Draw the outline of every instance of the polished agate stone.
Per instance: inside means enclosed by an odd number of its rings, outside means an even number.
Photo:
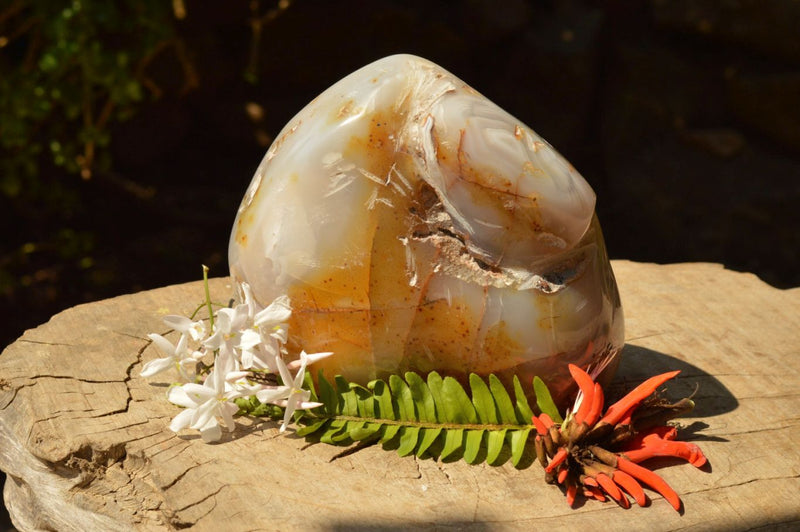
[[[462,379],[472,372],[482,375],[494,373],[507,382],[516,374],[527,388],[533,375],[540,375],[562,398],[570,381],[567,364],[576,363],[594,375],[613,368],[623,343],[623,320],[618,293],[595,212],[595,193],[578,172],[535,132],[444,69],[424,59],[408,55],[394,55],[375,62],[347,76],[312,101],[286,125],[264,157],[241,203],[230,240],[229,259],[234,283],[249,282],[257,299],[265,305],[280,294],[290,297],[293,312],[289,327],[289,353],[331,351],[336,354],[317,364],[330,379],[337,374],[362,383],[394,373],[435,371]]]

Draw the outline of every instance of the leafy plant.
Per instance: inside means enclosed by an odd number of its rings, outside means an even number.
[[[88,178],[94,166],[108,164],[102,149],[109,143],[108,123],[130,117],[144,97],[144,87],[154,88],[145,71],[152,58],[175,39],[173,10],[169,3],[151,0],[143,2],[48,2],[40,0],[16,0],[0,12],[0,27],[5,39],[0,47],[0,99],[4,102],[0,108],[0,148],[6,154],[2,192],[14,197],[24,182],[21,178],[35,176],[37,155],[48,154],[52,163]]]
[[[509,459],[517,467],[521,462],[531,429],[536,429],[531,423],[533,413],[521,384],[516,375],[513,380],[513,399],[500,380],[493,374],[488,377],[488,383],[475,373],[469,376],[470,393],[453,377],[442,377],[436,372],[430,372],[425,380],[415,372],[406,372],[404,378],[394,374],[387,380],[374,380],[365,387],[337,376],[331,384],[320,371],[317,390],[309,377],[305,386],[311,390],[311,400],[323,403],[318,408],[298,414],[297,419],[303,425],[296,434],[321,442],[336,445],[349,445],[355,442],[380,443],[387,449],[396,449],[399,455],[437,456],[444,460],[463,459],[470,464],[485,461],[492,465],[500,465]],[[243,413],[279,418],[283,410],[272,405],[262,405],[253,399],[238,402]],[[537,378],[537,408],[554,418],[560,418],[549,392],[543,382]]]

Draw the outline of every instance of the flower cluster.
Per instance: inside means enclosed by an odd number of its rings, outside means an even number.
[[[168,401],[185,408],[171,422],[170,429],[176,432],[186,428],[199,430],[204,441],[209,442],[220,440],[223,425],[228,431],[234,428],[233,416],[239,409],[233,400],[255,396],[262,403],[272,404],[285,408],[281,432],[285,430],[296,410],[317,407],[320,403],[310,402],[310,391],[302,388],[307,365],[333,354],[328,352],[312,354],[301,352],[298,360],[286,362],[287,354],[285,346],[291,309],[288,297],[280,296],[266,307],[261,307],[252,295],[249,285],[242,283],[244,302],[231,308],[222,308],[210,320],[211,330],[209,336],[204,322],[181,316],[170,315],[164,318],[165,324],[181,334],[174,345],[160,334],[149,334],[150,339],[165,357],[146,362],[140,376],[147,377],[175,368],[180,383],[168,389]]]
[[[604,501],[607,495],[625,509],[631,506],[626,492],[641,506],[646,505],[646,498],[640,482],[659,492],[678,512],[681,507],[680,498],[664,480],[638,463],[653,457],[668,456],[684,459],[697,467],[704,466],[706,459],[699,447],[691,443],[675,441],[678,431],[673,427],[666,425],[667,421],[690,410],[695,405],[689,398],[670,404],[654,394],[661,385],[679,373],[675,371],[655,376],[645,381],[620,400],[609,407],[601,418],[604,401],[603,389],[584,371],[576,366],[570,364],[569,369],[580,390],[572,411],[568,413],[565,420],[557,422],[544,413],[532,418],[537,433],[535,440],[536,454],[545,471],[547,482],[565,486],[568,505],[573,506],[577,494]]]

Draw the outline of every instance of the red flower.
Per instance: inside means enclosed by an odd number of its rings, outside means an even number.
[[[707,461],[699,447],[692,443],[676,441],[677,430],[665,422],[690,410],[695,405],[689,398],[670,404],[654,395],[659,387],[680,372],[676,371],[655,376],[645,381],[613,405],[601,416],[604,400],[603,390],[586,372],[571,364],[569,369],[580,390],[572,411],[561,424],[557,424],[545,413],[533,417],[532,421],[536,430],[535,445],[537,456],[545,471],[547,481],[565,486],[568,503],[572,506],[578,494],[604,501],[607,496],[625,508],[630,507],[629,494],[639,506],[644,506],[647,500],[641,485],[645,484],[658,492],[678,511],[682,508],[680,499],[661,477],[637,463],[653,457],[671,456],[683,459],[700,468]]]

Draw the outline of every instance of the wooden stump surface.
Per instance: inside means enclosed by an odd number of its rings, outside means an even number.
[[[626,344],[619,372],[608,394],[617,396],[650,375],[674,369],[683,371],[669,386],[669,397],[679,398],[695,392],[696,410],[682,421],[682,437],[700,444],[711,464],[703,470],[675,461],[660,462],[658,472],[682,496],[685,512],[679,515],[654,491],[650,507],[624,510],[611,502],[586,501],[573,510],[567,506],[563,492],[545,482],[537,462],[520,471],[508,464],[498,467],[404,457],[376,446],[330,461],[343,449],[279,434],[275,423],[238,418],[238,428],[219,444],[207,445],[189,431],[176,436],[167,426],[179,409],[165,400],[169,376],[162,374],[148,380],[138,377],[144,362],[160,356],[147,338],[149,332],[166,332],[161,317],[169,313],[189,314],[203,298],[201,282],[178,285],[74,307],[25,334],[0,355],[0,468],[8,474],[4,495],[14,523],[20,530],[157,530],[192,526],[199,530],[358,530],[419,528],[481,530],[696,530],[795,529],[800,526],[800,454],[793,430],[798,427],[800,348],[800,289],[777,290],[750,274],[733,272],[714,264],[659,265],[614,261],[626,316]],[[233,291],[225,278],[211,282],[214,298],[227,301]]]

